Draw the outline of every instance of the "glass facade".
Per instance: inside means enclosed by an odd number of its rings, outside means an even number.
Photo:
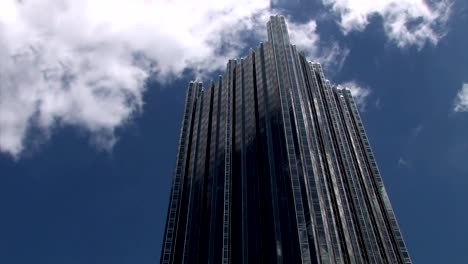
[[[241,60],[229,60],[225,74],[204,88],[201,82],[191,81],[187,91],[160,263],[401,263],[411,262],[387,195],[355,103],[349,90],[338,89],[325,79],[321,65],[310,61],[290,43],[286,23],[282,16],[273,16],[267,24],[268,40]]]

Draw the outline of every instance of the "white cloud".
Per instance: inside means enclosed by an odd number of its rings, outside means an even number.
[[[319,36],[316,32],[316,23],[313,19],[307,23],[303,24],[295,24],[288,21],[288,29],[291,43],[297,46],[298,50],[304,50],[307,56],[315,57],[318,51],[317,48],[319,40]]]
[[[438,2],[419,0],[382,0],[378,1],[372,0],[321,0],[325,5],[331,7],[335,14],[339,16],[339,23],[345,34],[354,31],[363,31],[369,23],[370,16],[377,15],[382,16],[385,31],[389,39],[393,41],[400,47],[404,47],[410,45],[415,45],[419,48],[422,48],[426,42],[437,44],[440,38],[444,36],[446,23],[449,17],[451,5],[450,0],[442,0]]]
[[[322,49],[316,60],[324,65],[325,69],[332,73],[339,73],[341,70],[348,55],[350,51],[348,48],[344,48],[339,46],[339,44],[335,42],[328,46]]]
[[[328,70],[332,72],[339,72],[341,69],[349,53],[349,49],[341,47],[335,42],[323,48],[319,48],[320,37],[316,31],[316,20],[310,20],[309,22],[302,24],[298,24],[288,21],[288,29],[291,43],[297,46],[299,51],[303,51],[308,58],[321,63]]]
[[[357,105],[360,111],[365,111],[365,110],[367,103],[367,99],[371,92],[369,88],[358,85],[356,82],[352,81],[348,82],[346,82],[338,85],[337,88],[342,89],[346,88],[350,90],[355,102]]]
[[[408,167],[411,165],[402,157],[400,157],[397,163],[397,165],[399,168],[403,168]]]
[[[142,109],[146,78],[152,74],[159,82],[166,82],[181,75],[185,69],[192,69],[200,74],[224,68],[228,58],[237,56],[243,45],[240,33],[264,25],[265,21],[261,21],[269,11],[269,1],[237,0],[224,1],[206,0],[202,1],[128,0],[73,1],[69,0],[29,0],[21,1],[5,0],[0,2],[0,150],[16,157],[24,150],[24,141],[29,129],[33,126],[48,135],[54,126],[73,125],[86,129],[102,147],[111,147],[115,140],[114,129],[123,124]]]
[[[50,136],[54,127],[67,126],[76,126],[90,133],[93,142],[104,148],[111,148],[116,141],[114,134],[116,128],[123,125],[142,109],[146,80],[150,75],[163,84],[181,76],[185,70],[190,69],[200,76],[205,76],[214,71],[223,69],[230,58],[243,56],[239,52],[246,48],[245,31],[259,38],[266,33],[265,23],[271,13],[270,2],[265,0],[204,0],[198,1],[170,0],[26,0],[22,1],[4,0],[0,2],[0,150],[18,158],[25,149],[26,138],[31,128]],[[314,56],[319,56],[316,47],[319,38],[315,31],[315,21],[302,25],[289,23],[291,34],[297,37],[298,44]]]
[[[422,131],[423,131],[424,127],[422,124],[420,124],[415,127],[411,129],[411,138],[413,139],[419,136]]]
[[[375,106],[377,110],[378,108],[380,110],[382,107],[380,98],[377,98],[375,102]]]
[[[454,106],[453,111],[458,112],[468,112],[468,83],[464,83],[462,89],[458,92],[456,97]]]

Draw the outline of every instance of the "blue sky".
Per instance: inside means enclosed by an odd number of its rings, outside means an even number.
[[[58,263],[156,263],[159,259],[185,90],[190,79],[200,78],[206,82],[221,72],[229,58],[243,56],[247,49],[266,39],[265,23],[271,13],[287,15],[292,40],[313,59],[323,63],[328,78],[335,84],[350,87],[359,99],[362,117],[409,251],[415,263],[468,263],[468,3],[462,0],[430,1],[387,0],[383,1],[345,0],[249,1],[199,1],[195,4],[179,1],[77,1],[30,0],[21,2],[3,0],[0,6],[0,263]]]

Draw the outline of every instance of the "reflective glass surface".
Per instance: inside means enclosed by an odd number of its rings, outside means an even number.
[[[325,77],[321,65],[310,61],[290,43],[286,24],[283,17],[273,15],[267,25],[268,40],[255,50],[250,50],[245,58],[229,61],[223,76],[205,87],[198,81],[191,82],[187,91],[167,219],[161,263],[411,263],[374,157],[355,103],[349,90],[336,89]]]

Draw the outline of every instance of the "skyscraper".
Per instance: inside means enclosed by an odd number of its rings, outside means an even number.
[[[411,263],[356,106],[349,90],[336,88],[325,78],[320,64],[311,62],[290,43],[284,17],[273,16],[267,24],[268,40],[241,60],[229,60],[225,74],[205,89],[200,81],[191,81],[187,91],[161,258],[161,263]]]

